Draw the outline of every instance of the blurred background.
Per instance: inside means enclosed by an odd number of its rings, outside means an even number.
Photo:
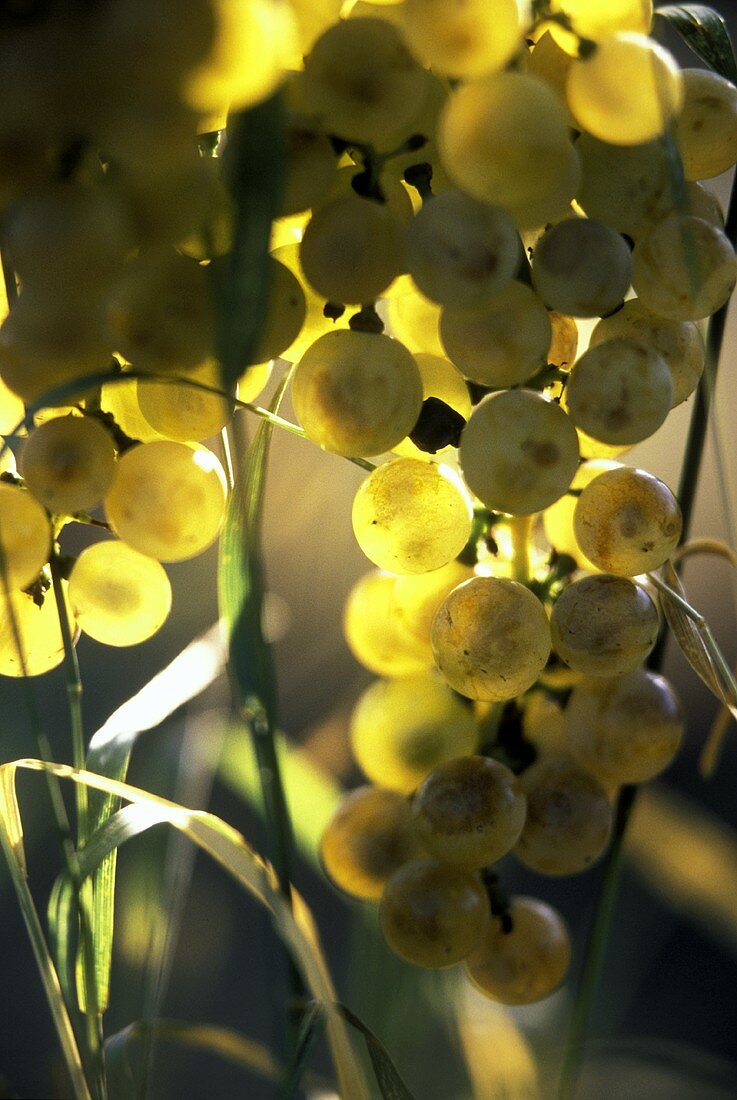
[[[464,989],[453,972],[421,973],[392,956],[377,936],[373,910],[341,897],[324,879],[314,857],[315,840],[340,790],[361,782],[348,754],[346,720],[357,694],[372,678],[350,655],[340,630],[344,597],[367,564],[353,541],[349,508],[363,472],[285,433],[275,434],[267,487],[264,546],[268,588],[266,623],[278,669],[280,722],[286,737],[285,761],[300,850],[294,880],[313,910],[340,996],[383,1040],[418,1100],[479,1100],[550,1095],[571,1009],[572,982],[540,1006],[504,1010]],[[699,776],[698,759],[718,707],[671,642],[662,669],[677,686],[689,724],[677,763],[643,796],[634,818],[601,988],[592,1018],[590,1054],[578,1092],[581,1098],[657,1098],[706,1100],[737,1097],[737,729],[730,727],[718,771],[706,782]],[[280,1055],[286,987],[281,948],[266,916],[218,868],[157,827],[120,852],[114,980],[106,1027],[110,1035],[146,1014],[231,1027]],[[210,687],[181,707],[182,671],[159,683],[153,694],[172,714],[138,741],[129,774],[130,782],[225,817],[261,852],[268,850],[248,734],[230,719],[230,693],[216,636],[210,632],[188,669],[213,670]],[[109,650],[83,636],[79,645],[88,736],[217,621],[214,552],[169,568],[175,600],[171,619],[156,638],[132,650]],[[39,1097],[67,1094],[49,1014],[13,891],[3,866],[0,870],[0,1067],[8,1096]],[[737,544],[737,452],[733,396],[737,389],[737,315],[729,321],[691,533]],[[161,1040],[156,1047],[149,1096],[272,1098],[275,1086],[245,1065]],[[574,878],[543,881],[508,856],[499,871],[508,892],[539,895],[560,909],[572,928],[576,967],[580,966],[584,934],[601,882],[600,866]],[[706,616],[731,663],[737,659],[737,576],[725,560],[700,556],[687,562],[683,577],[690,601]],[[19,777],[32,889],[41,909],[60,866],[41,777]],[[659,433],[625,457],[676,487],[693,398],[674,412]],[[34,755],[23,684],[0,681],[4,760]],[[35,684],[42,719],[58,760],[70,759],[64,678],[59,669]],[[327,1100],[328,1057],[318,1044],[309,1094]],[[695,63],[673,37],[663,36],[684,65]],[[253,426],[242,413],[236,429],[244,445]],[[726,206],[731,180],[723,177],[713,184]],[[737,11],[723,0],[718,6],[736,28]]]

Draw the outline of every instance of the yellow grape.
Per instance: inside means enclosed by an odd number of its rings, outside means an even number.
[[[20,454],[20,471],[33,495],[53,513],[70,514],[91,509],[100,503],[111,484],[115,470],[115,448],[111,435],[101,423],[89,417],[71,415],[48,420],[31,431],[22,446]]]
[[[272,257],[290,270],[299,281],[305,300],[305,316],[301,329],[291,344],[280,353],[280,357],[294,363],[298,361],[318,338],[333,330],[349,328],[350,311],[346,310],[337,318],[326,316],[325,309],[328,301],[317,294],[307,281],[301,267],[299,255],[299,243],[294,241],[273,249]]]
[[[533,689],[524,696],[524,708],[522,716],[523,732],[525,739],[533,743],[538,754],[538,758],[557,755],[567,750],[564,733],[564,714],[562,705],[554,696],[543,690]]]
[[[491,4],[486,0],[475,0],[462,4],[449,4],[444,0],[406,0],[400,9],[400,24],[410,47],[423,64],[446,76],[465,79],[483,75],[504,68],[522,43],[522,31],[519,9],[516,0],[495,0]]]
[[[545,31],[536,41],[527,54],[523,56],[523,70],[546,84],[554,94],[568,116],[567,120],[570,126],[575,127],[575,122],[568,109],[565,89],[568,70],[572,59],[571,55],[560,47],[551,31]]]
[[[465,419],[469,417],[472,408],[469,390],[461,373],[447,358],[416,352],[414,359],[419,370],[423,389],[423,401],[430,397],[434,397],[444,402]],[[392,448],[393,453],[399,456],[426,460],[430,457],[428,452],[420,449],[407,437]],[[435,453],[441,457],[453,449],[449,446]]]
[[[399,576],[395,580],[391,597],[392,605],[397,621],[421,644],[429,646],[433,620],[439,608],[452,590],[464,581],[472,579],[474,573],[472,567],[454,559],[440,568],[428,573],[413,575]]]
[[[589,217],[597,219],[636,240],[656,222],[672,212],[681,195],[681,182],[666,139],[658,139],[642,144],[624,146],[602,141],[584,132],[575,144],[581,164],[582,176],[576,199]]]
[[[34,581],[42,568],[48,561],[51,548],[52,529],[47,512],[29,491],[14,484],[0,482],[0,534],[1,576],[7,575],[7,581],[10,589],[23,589]],[[0,589],[5,586],[0,582]]]
[[[576,559],[581,568],[592,570],[597,569],[582,553],[575,536],[573,526],[574,514],[578,497],[567,493],[543,511],[543,522],[546,538],[558,553],[566,554]],[[606,471],[619,468],[620,464],[615,461],[607,459],[593,459],[581,463],[576,472],[570,487],[573,490],[581,490],[600,474]]]
[[[305,211],[322,201],[325,194],[332,187],[337,174],[337,163],[335,153],[326,134],[306,116],[297,113],[288,115],[284,131],[285,149],[285,176],[284,191],[280,203],[280,215],[286,217]]]
[[[733,83],[716,73],[707,70],[687,68],[683,70],[684,101],[675,123],[675,136],[683,164],[686,180],[696,181],[715,177],[731,168],[737,160],[737,89]]]
[[[140,644],[157,632],[168,616],[172,600],[171,586],[165,571],[159,562],[140,553],[124,543],[112,540],[95,543],[83,550],[73,567],[69,580],[69,598],[76,620],[83,631],[98,642],[118,647]]]
[[[259,344],[254,357],[254,363],[261,364],[275,358],[293,347],[302,330],[307,311],[305,293],[296,274],[285,265],[271,256],[269,260],[267,309],[260,335]]]
[[[571,33],[558,23],[550,22],[550,33],[557,42],[575,56],[578,52],[579,36],[597,41],[611,34],[622,31],[636,32],[645,36],[649,33],[653,16],[653,0],[551,0],[551,12],[565,14],[572,22],[575,34]]]
[[[575,319],[554,310],[549,310],[548,314],[552,330],[551,344],[547,355],[548,363],[564,370],[569,370],[575,361],[579,338],[578,328]]]
[[[40,675],[60,665],[64,658],[64,646],[57,607],[53,592],[47,592],[40,607],[35,602],[32,595],[21,591],[12,591],[7,596],[0,585],[0,605],[2,612],[0,619],[0,675],[15,677]],[[21,646],[22,657],[19,653],[13,621],[17,630]],[[74,634],[74,624],[70,618],[70,633]],[[67,581],[62,581],[63,591],[67,592]]]
[[[474,752],[478,743],[477,724],[471,708],[452,691],[434,669],[396,679],[377,681],[362,693],[351,716],[350,729],[352,752],[359,766],[369,779],[380,786],[409,794],[436,768],[447,761]]]
[[[132,380],[104,384],[101,390],[101,409],[111,415],[119,428],[132,439],[143,442],[149,442],[162,437],[148,422],[141,411],[138,399],[137,380]]]
[[[630,250],[621,235],[603,223],[590,218],[574,218],[565,220],[549,228],[538,241],[532,259],[532,276],[535,289],[548,308],[576,317],[600,317],[610,313],[621,305],[630,286],[632,267]]]
[[[577,580],[562,592],[553,607],[550,622],[553,649],[564,662],[576,670],[589,675],[611,676],[631,671],[643,662],[657,641],[659,626],[659,616],[655,604],[646,590],[628,578],[605,573]]]
[[[395,606],[396,585],[400,578],[377,571],[363,575],[351,589],[344,609],[343,628],[347,643],[356,660],[378,676],[393,677],[409,675],[432,667],[433,660],[428,637],[424,640],[408,630],[400,612]]]
[[[5,435],[13,432],[25,416],[25,406],[23,400],[14,393],[0,377],[0,434]]]
[[[412,280],[408,277],[397,279],[388,296],[387,314],[389,330],[393,336],[404,344],[413,353],[419,352],[444,358],[446,354],[440,339],[439,328],[441,313],[440,307],[428,299],[415,288]]]
[[[187,385],[140,379],[137,385],[137,398],[141,413],[158,434],[172,440],[186,441],[200,441],[215,435],[231,420],[233,413],[233,401]],[[214,360],[205,360],[201,365],[186,372],[188,378],[216,389],[223,388],[219,363]]]
[[[272,373],[273,363],[270,361],[265,363],[257,364],[248,367],[238,380],[236,394],[239,400],[247,402],[252,402],[259,396],[266,386]]]

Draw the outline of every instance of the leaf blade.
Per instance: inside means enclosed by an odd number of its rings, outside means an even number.
[[[724,18],[715,10],[705,5],[695,4],[667,5],[656,9],[655,14],[666,20],[695,54],[711,69],[732,82],[737,84],[737,63],[729,33]]]

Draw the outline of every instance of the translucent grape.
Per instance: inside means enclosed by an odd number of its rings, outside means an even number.
[[[695,181],[715,177],[731,168],[737,160],[737,89],[733,83],[714,72],[702,69],[687,68],[683,70],[684,101],[675,123],[675,135],[682,161],[686,179]]]
[[[470,394],[464,378],[454,365],[447,358],[421,353],[415,353],[414,358],[420,373],[422,384],[423,401],[430,397],[434,397],[442,401],[457,412],[466,420],[469,416],[472,408]],[[427,460],[429,453],[418,448],[408,437],[392,448],[394,454],[401,456]],[[453,448],[448,446],[436,452],[438,456],[443,456]]]
[[[102,411],[110,414],[119,428],[132,439],[143,442],[149,442],[163,437],[153,429],[141,412],[137,392],[137,381],[133,379],[128,381],[119,381],[103,385],[100,398]]]
[[[564,733],[564,720],[563,707],[558,700],[546,691],[534,689],[525,695],[522,719],[523,734],[526,740],[532,742],[536,749],[539,757],[557,755],[567,750]]]
[[[447,355],[465,376],[483,385],[501,387],[517,385],[526,381],[546,364],[552,333],[549,315],[542,302],[532,289],[515,280],[483,306],[475,309],[444,308],[441,315],[440,336]]]
[[[537,243],[532,260],[532,275],[535,288],[547,307],[575,317],[602,317],[620,306],[630,285],[632,264],[630,250],[621,236],[604,224],[593,219],[574,218],[563,221],[547,230]]]
[[[623,145],[643,144],[664,134],[680,109],[683,99],[683,83],[678,65],[670,53],[645,35],[627,32],[619,32],[601,39],[593,52],[584,58],[573,61],[568,72],[566,89],[569,107],[581,127],[602,141]]]
[[[575,121],[568,110],[565,88],[567,75],[571,62],[571,55],[561,48],[551,32],[546,30],[537,40],[524,60],[524,71],[545,83],[554,94],[568,116],[568,124],[575,127]]]
[[[584,132],[575,144],[582,170],[581,184],[575,197],[589,217],[598,219],[611,227],[636,239],[649,229],[653,223],[671,213],[680,194],[681,183],[666,141],[661,139],[634,146],[620,146],[602,141]]]
[[[24,417],[25,413],[24,401],[11,391],[4,381],[0,378],[0,434],[10,434],[17,426]]]
[[[416,835],[410,804],[405,796],[395,791],[363,785],[343,798],[322,835],[320,857],[324,871],[337,886],[352,896],[367,900],[379,900],[388,880],[404,864],[423,856],[422,848]]]
[[[548,312],[552,330],[551,344],[547,354],[548,363],[564,370],[569,370],[575,361],[578,345],[579,336],[577,324],[573,318],[553,310]]]
[[[111,484],[115,469],[115,449],[111,435],[99,422],[91,418],[74,415],[54,418],[41,424],[32,431],[24,442],[20,454],[20,470],[31,492],[47,508],[53,513],[70,514],[91,509],[101,501]]]
[[[311,439],[327,451],[347,456],[380,454],[390,449],[408,435],[417,421],[422,405],[422,384],[418,368],[411,354],[402,344],[385,335],[351,330],[343,330],[328,333],[315,342],[300,360],[292,381],[292,398],[297,418]]]
[[[327,303],[326,299],[317,294],[307,281],[302,270],[299,257],[299,243],[293,242],[275,249],[272,254],[275,260],[289,269],[299,282],[305,300],[305,313],[302,325],[297,335],[290,345],[280,352],[280,357],[294,363],[298,361],[318,338],[334,330],[347,328],[351,311],[345,310],[339,317],[327,316],[325,310]]]
[[[261,363],[274,359],[292,346],[300,333],[306,317],[306,305],[305,294],[298,278],[289,268],[272,257],[269,262],[268,283],[269,287],[266,313],[254,362]]]
[[[232,401],[193,387],[153,381],[138,380],[137,397],[141,412],[147,421],[160,435],[170,439],[186,442],[203,440],[215,435],[231,420],[233,412]],[[221,389],[222,383],[219,364],[214,360],[206,360],[202,365],[187,372],[187,376],[193,380],[217,389]]]
[[[460,5],[449,5],[443,0],[406,0],[401,9],[401,25],[410,47],[422,63],[447,76],[466,79],[483,75],[503,68],[520,46],[522,34],[519,9],[515,0],[497,0],[492,6],[483,0],[476,0]]]
[[[565,395],[566,408],[574,424],[592,437],[608,444],[627,445],[636,443],[649,437],[663,424],[672,406],[673,394],[672,375],[663,357],[651,347],[641,342],[625,338],[613,338],[590,348],[574,365],[569,378]]]
[[[675,321],[660,317],[652,312],[636,297],[624,303],[623,307],[610,317],[603,318],[592,331],[589,347],[595,347],[607,340],[622,338],[638,340],[658,353],[666,363],[670,371],[674,389],[672,403],[674,407],[686,399],[695,389],[703,372],[705,360],[705,350],[704,341],[696,323],[689,321]]]
[[[396,577],[392,593],[392,604],[398,622],[414,637],[423,644],[430,645],[432,623],[439,608],[450,593],[459,584],[472,578],[474,574],[472,567],[455,560],[449,562],[438,570],[422,574]]]
[[[337,160],[331,144],[325,133],[305,116],[294,114],[288,116],[284,132],[285,146],[285,183],[280,205],[281,216],[288,216],[307,210],[320,201],[333,184],[337,171]]]
[[[0,675],[15,677],[40,675],[60,665],[64,658],[64,646],[56,603],[52,592],[47,592],[40,608],[31,594],[20,591],[13,591],[7,594],[0,588],[0,605],[2,612],[0,619]],[[13,620],[20,640],[22,659],[19,653]],[[74,632],[74,624],[70,621],[70,633]],[[63,580],[63,590],[67,591],[67,582]]]
[[[659,618],[655,604],[645,589],[627,578],[604,573],[576,581],[563,591],[553,607],[550,623],[553,649],[566,664],[585,674],[611,676],[631,671],[642,663],[658,640]]]
[[[167,562],[184,560],[202,552],[215,541],[223,521],[226,502],[226,486],[224,473],[217,457],[205,447],[164,440],[136,445],[119,457],[113,483],[105,499],[105,511],[113,530],[120,538],[142,554]]]
[[[138,644],[155,635],[169,615],[172,599],[171,585],[165,571],[159,562],[140,553],[124,543],[112,540],[95,543],[83,550],[73,567],[69,581],[69,598],[76,620],[83,631],[98,642],[118,647]]]
[[[398,577],[376,571],[362,576],[351,589],[344,610],[343,629],[349,648],[357,660],[376,675],[388,677],[409,675],[432,667],[433,659],[429,644],[429,634],[424,642],[408,630],[395,604],[395,588]]]
[[[565,730],[569,748],[587,769],[604,783],[615,785],[644,782],[661,773],[673,759],[679,747],[683,731],[683,718],[677,697],[666,679],[652,672],[638,669],[624,676],[609,678],[586,678],[575,687],[565,711]]]
[[[50,521],[46,511],[30,492],[14,484],[0,482],[0,546],[3,560],[2,565],[3,575],[7,570],[7,581],[10,588],[22,589],[32,583],[49,559],[52,533]]]
[[[511,1005],[530,1004],[548,997],[565,978],[571,960],[571,945],[567,929],[558,912],[538,899],[515,896],[510,905],[511,930],[506,933],[499,917],[491,921],[482,940],[466,960],[466,972],[476,988],[495,1001]]]
[[[451,966],[467,956],[480,940],[488,925],[490,911],[485,889],[477,875],[469,871],[427,860],[416,860],[404,866],[389,879],[379,906],[379,919],[381,930],[390,948],[402,958],[418,966],[433,968]]]
[[[417,832],[424,846],[432,856],[440,861],[474,870],[493,864],[509,852],[519,838],[525,819],[526,807],[525,798],[520,793],[513,773],[502,764],[483,756],[467,756],[443,764],[426,778],[415,794],[412,807]]]
[[[578,51],[579,36],[597,41],[611,34],[621,31],[630,31],[645,35],[649,33],[653,15],[653,0],[551,0],[551,12],[566,14],[574,26],[575,35],[557,23],[550,23],[550,34],[565,48],[575,55]]]
[[[559,406],[549,402],[533,391],[508,390],[487,397],[475,408],[461,436],[459,459],[467,485],[489,509],[517,515],[534,513],[547,507],[562,496],[570,485],[578,464],[578,442],[574,425]]]
[[[432,629],[432,645],[437,666],[450,685],[461,694],[475,699],[500,700],[515,698],[531,687],[544,667],[550,654],[550,630],[546,613],[539,599],[525,586],[507,578],[478,577],[464,583],[453,590],[437,612]]]
[[[414,353],[420,352],[444,358],[445,352],[439,336],[440,307],[430,301],[417,290],[412,289],[413,285],[408,278],[407,282],[400,278],[394,285],[398,289],[389,296],[387,312],[390,332]]]
[[[575,537],[573,525],[574,515],[578,497],[567,493],[543,512],[543,521],[546,538],[558,553],[566,554],[576,559],[580,567],[594,571],[596,567],[583,555]],[[575,474],[571,486],[571,490],[581,490],[600,474],[606,471],[619,468],[620,464],[615,461],[607,459],[596,459],[582,462]]]
[[[471,506],[461,489],[434,464],[408,458],[399,458],[378,467],[361,485],[354,500],[352,518],[354,532],[359,545],[368,558],[380,567],[396,573],[424,573],[441,567],[458,555],[466,544],[471,534]]]
[[[659,222],[638,242],[633,253],[633,288],[644,305],[658,315],[677,321],[698,320],[709,316],[726,303],[737,281],[737,259],[728,238],[718,227],[697,217],[673,215]]]
[[[377,681],[362,693],[351,716],[350,729],[352,750],[357,763],[372,782],[408,795],[438,766],[451,759],[474,752],[478,743],[478,730],[472,710],[452,692],[435,670],[391,680]]]
[[[236,393],[239,400],[251,402],[258,397],[266,386],[272,373],[273,363],[271,362],[255,364],[247,368],[238,380]]]

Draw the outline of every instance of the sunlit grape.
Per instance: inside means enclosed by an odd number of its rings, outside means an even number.
[[[439,328],[441,308],[416,290],[411,280],[407,277],[406,281],[401,278],[393,285],[397,290],[389,295],[387,313],[390,332],[413,353],[421,352],[439,357],[445,357],[445,351],[440,339]]]
[[[688,68],[683,70],[684,102],[675,122],[675,136],[683,164],[684,174],[688,180],[702,180],[717,176],[731,168],[737,160],[737,89],[732,82],[714,72],[703,69]]]
[[[69,581],[69,599],[76,619],[83,631],[98,642],[113,646],[125,646],[139,644],[157,632],[170,613],[172,597],[171,586],[165,571],[158,561],[139,553],[124,543],[116,541],[104,541],[92,545],[83,550],[73,567]]]
[[[14,484],[0,482],[0,576],[6,576],[9,587],[13,589],[23,588],[32,583],[48,560],[51,548],[51,525],[46,511],[30,492]]]
[[[449,4],[442,0],[406,0],[400,11],[402,29],[411,48],[424,64],[447,76],[467,79],[503,68],[520,46],[522,31],[517,0],[496,0],[492,6],[483,0],[472,0],[463,4]]]
[[[601,574],[576,581],[563,591],[553,607],[550,621],[553,650],[569,665],[584,674],[609,676],[628,672],[640,665],[654,646],[658,636],[659,618],[655,604],[645,589],[628,578],[605,574]]]
[[[535,246],[532,262],[532,277],[537,292],[548,307],[569,315],[580,317],[600,317],[610,313],[622,303],[631,282],[631,257],[629,248],[621,236],[606,225],[593,219],[573,218],[561,222],[546,231]]]
[[[57,607],[53,592],[47,592],[40,607],[31,595],[21,591],[13,591],[6,595],[0,587],[0,675],[15,677],[40,675],[60,665],[64,658],[64,646]],[[63,591],[67,591],[67,582],[62,581]],[[74,632],[73,623],[70,619],[70,634]],[[21,654],[18,649],[18,641],[21,647]]]
[[[420,642],[429,646],[433,620],[440,606],[455,587],[474,576],[473,568],[459,561],[453,560],[439,569],[424,574],[400,576],[396,578],[392,593],[392,605],[398,621],[414,637]]]
[[[551,12],[566,14],[574,27],[575,35],[558,23],[550,22],[550,34],[574,55],[578,52],[579,36],[597,41],[611,34],[621,31],[633,31],[644,35],[649,33],[653,15],[653,0],[551,0]]]
[[[420,353],[415,353],[414,358],[421,376],[423,401],[431,397],[435,397],[454,410],[465,420],[469,417],[472,408],[469,390],[461,373],[447,358]],[[408,437],[392,448],[394,454],[404,457],[427,459],[430,454],[415,445]],[[435,452],[440,456],[445,455],[451,449],[450,445]]]
[[[376,675],[389,677],[404,676],[430,668],[434,662],[429,644],[429,632],[424,640],[409,630],[400,611],[395,605],[396,584],[401,579],[375,570],[361,577],[351,589],[344,610],[343,629],[349,648],[357,660]],[[437,572],[421,576],[435,577]]]
[[[573,520],[578,496],[567,493],[543,511],[543,521],[546,538],[558,553],[567,554],[576,559],[582,568],[596,569],[582,553],[574,535]],[[596,459],[581,463],[575,474],[570,489],[580,491],[602,472],[618,468],[619,463],[608,459]]]

